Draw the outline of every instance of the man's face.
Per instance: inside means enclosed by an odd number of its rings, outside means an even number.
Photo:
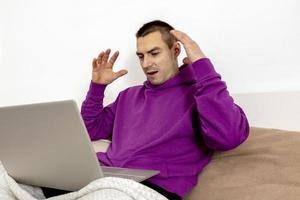
[[[148,80],[154,85],[158,85],[163,83],[178,73],[178,67],[177,56],[179,56],[175,53],[176,44],[170,49],[166,43],[162,39],[161,34],[158,30],[154,32],[150,33],[146,36],[137,38],[137,54],[139,58],[142,68]],[[178,52],[177,48],[176,52]]]

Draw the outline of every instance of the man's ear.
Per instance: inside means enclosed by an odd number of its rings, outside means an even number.
[[[176,57],[178,57],[179,56],[181,51],[181,47],[179,42],[176,42],[174,45],[174,52]]]

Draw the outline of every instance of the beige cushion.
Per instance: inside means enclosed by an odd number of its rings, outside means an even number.
[[[237,148],[233,150],[225,152],[216,152],[211,162],[207,165],[199,176],[197,185],[185,199],[190,200],[280,200],[295,200],[300,199],[300,131],[296,132],[274,129],[251,127],[249,138],[241,145]]]

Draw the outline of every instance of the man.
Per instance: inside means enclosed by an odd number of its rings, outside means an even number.
[[[113,66],[119,54],[117,51],[110,57],[110,49],[100,53],[93,61],[92,80],[85,100],[82,105],[81,113],[87,129],[92,140],[111,138],[112,142],[106,153],[97,153],[99,161],[105,165],[110,166],[159,170],[160,174],[147,180],[144,184],[157,190],[170,199],[180,199],[195,186],[199,172],[208,164],[214,151],[226,151],[236,147],[246,140],[249,133],[249,125],[245,114],[241,108],[235,104],[219,74],[215,70],[209,59],[205,57],[199,46],[186,34],[173,28],[167,23],[157,20],[145,24],[136,32],[137,44],[137,55],[147,79],[143,84],[128,88],[121,92],[113,103],[103,108],[104,92],[108,85],[118,78],[126,74],[128,70],[113,71]],[[179,68],[177,59],[181,51],[180,42],[183,46],[187,56],[183,61],[183,65]]]

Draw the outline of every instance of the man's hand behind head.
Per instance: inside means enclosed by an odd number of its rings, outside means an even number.
[[[204,54],[197,43],[193,40],[185,33],[181,31],[177,30],[171,30],[170,32],[179,42],[183,44],[187,57],[184,58],[183,61],[184,64],[190,64],[201,58],[204,58],[205,56]]]

